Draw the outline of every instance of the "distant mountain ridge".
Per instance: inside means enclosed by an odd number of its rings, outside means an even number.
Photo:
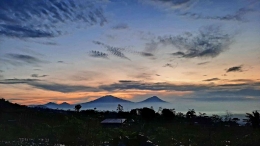
[[[98,105],[96,106],[103,105],[101,106],[112,104],[138,104],[145,103],[149,104],[154,103],[169,103],[165,101],[156,96],[153,96],[142,101],[138,102],[133,102],[128,100],[122,99],[111,95],[107,95],[102,97],[101,97],[91,101],[83,103],[77,103],[80,104],[84,107],[85,106]],[[50,108],[74,108],[75,104],[70,104],[66,102],[59,104],[52,102],[50,102],[43,105],[41,105]]]
[[[152,96],[152,97],[146,99],[138,103],[143,103],[148,102],[146,103],[154,102],[158,102],[167,103],[167,102],[163,100],[156,96]]]
[[[84,103],[82,104],[93,103],[132,103],[132,101],[130,101],[123,99],[110,95],[106,95],[106,96],[101,97],[92,101]]]

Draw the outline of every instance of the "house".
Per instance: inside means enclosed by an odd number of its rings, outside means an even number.
[[[122,125],[125,124],[126,120],[127,119],[121,119],[117,118],[115,119],[106,119],[101,122],[102,125],[106,126],[117,127]]]

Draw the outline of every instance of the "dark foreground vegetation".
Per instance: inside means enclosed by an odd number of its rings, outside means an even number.
[[[204,113],[197,113],[192,109],[185,113],[179,113],[172,109],[160,109],[156,112],[151,108],[134,109],[129,112],[124,112],[123,107],[119,105],[116,112],[89,110],[80,110],[81,105],[75,106],[75,111],[68,111],[37,108],[31,108],[17,104],[13,104],[3,99],[0,99],[0,145],[59,145],[61,144],[66,145],[111,146],[151,146],[155,145],[164,146],[259,146],[260,142],[259,114],[257,111],[245,114],[245,120],[246,124],[242,126],[236,122],[240,119],[235,118],[228,112],[223,118],[217,115],[208,116]],[[127,119],[124,124],[115,126],[103,126],[100,122],[107,118],[122,118]]]

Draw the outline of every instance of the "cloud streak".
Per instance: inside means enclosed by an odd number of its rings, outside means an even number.
[[[97,58],[106,58],[107,59],[108,58],[108,54],[98,51],[93,50],[89,52],[89,56]]]
[[[107,50],[111,55],[124,59],[131,60],[127,57],[126,57],[124,53],[122,52],[126,50],[125,48],[122,48],[110,46],[98,41],[93,41],[94,44],[100,45],[107,49]]]
[[[255,10],[245,8],[241,8],[233,14],[230,14],[222,16],[205,16],[199,13],[187,12],[181,13],[177,13],[178,15],[188,17],[194,19],[204,19],[213,20],[230,21],[240,21],[244,22],[246,21],[244,17],[247,14],[254,11]]]
[[[180,50],[178,51],[171,54],[182,58],[212,58],[216,57],[220,54],[228,49],[230,44],[232,43],[232,36],[228,34],[223,33],[220,28],[220,26],[211,25],[201,28],[198,34],[193,34],[188,32],[183,34],[184,35],[158,37],[159,42],[158,40],[157,44],[162,44],[162,45],[175,47]]]
[[[112,29],[117,30],[122,30],[130,28],[129,27],[127,24],[123,23],[116,25],[112,27]]]
[[[206,82],[213,81],[217,81],[221,79],[218,78],[210,78],[212,79],[207,79],[202,81],[208,81]]]
[[[0,58],[0,61],[3,63],[10,64],[14,66],[31,65],[36,65],[36,66],[42,63],[47,63],[47,61],[44,61],[36,57],[30,55],[20,54],[10,53],[3,56],[6,58]]]
[[[209,61],[205,61],[207,62],[203,62],[196,64],[199,65],[204,65],[210,63]]]
[[[118,92],[122,91],[127,92],[127,90],[153,91],[162,91],[167,92],[176,91],[189,92],[189,94],[193,94],[194,100],[213,101],[227,101],[232,100],[234,96],[242,99],[240,100],[248,100],[244,98],[250,97],[252,99],[260,99],[260,82],[250,82],[235,84],[222,84],[218,85],[212,84],[178,84],[163,82],[154,82],[156,83],[139,81],[129,80],[120,80],[116,83],[95,87],[80,85],[72,85],[56,83],[48,82],[43,80],[35,79],[13,79],[8,79],[0,80],[0,84],[10,85],[19,84],[25,84],[33,87],[39,89],[50,91],[54,91],[63,93],[84,92],[104,92],[102,91],[112,92],[116,91]],[[234,99],[235,102],[239,100]],[[214,80],[216,79],[211,79]]]
[[[67,25],[79,24],[83,26],[89,26],[97,24],[104,25],[107,21],[103,13],[103,11],[99,6],[95,6],[91,1],[82,1],[72,0],[68,1],[56,0],[39,0],[35,1],[13,0],[0,0],[0,35],[9,37],[18,38],[46,38],[55,37],[65,33],[66,31],[60,28]]]
[[[0,84],[26,84],[38,89],[42,89],[44,90],[60,92],[64,93],[77,92],[95,92],[99,90],[96,88],[91,87],[87,86],[79,85],[72,85],[62,84],[47,82],[42,80],[36,79],[5,79],[0,81]]]
[[[48,76],[49,75],[44,75],[32,74],[31,77],[40,78]]]
[[[226,71],[227,73],[230,72],[243,72],[242,67],[242,65],[238,66],[236,66],[228,68]]]
[[[140,2],[146,2],[144,3],[150,4],[156,6],[164,7],[172,9],[187,9],[193,6],[196,1],[197,3],[197,0],[143,0]]]

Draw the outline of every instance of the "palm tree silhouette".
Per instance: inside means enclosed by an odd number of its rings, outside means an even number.
[[[246,113],[247,120],[246,118],[245,121],[246,122],[250,124],[255,128],[259,127],[260,125],[260,115],[257,110],[256,110],[251,113],[253,114],[249,113]]]

